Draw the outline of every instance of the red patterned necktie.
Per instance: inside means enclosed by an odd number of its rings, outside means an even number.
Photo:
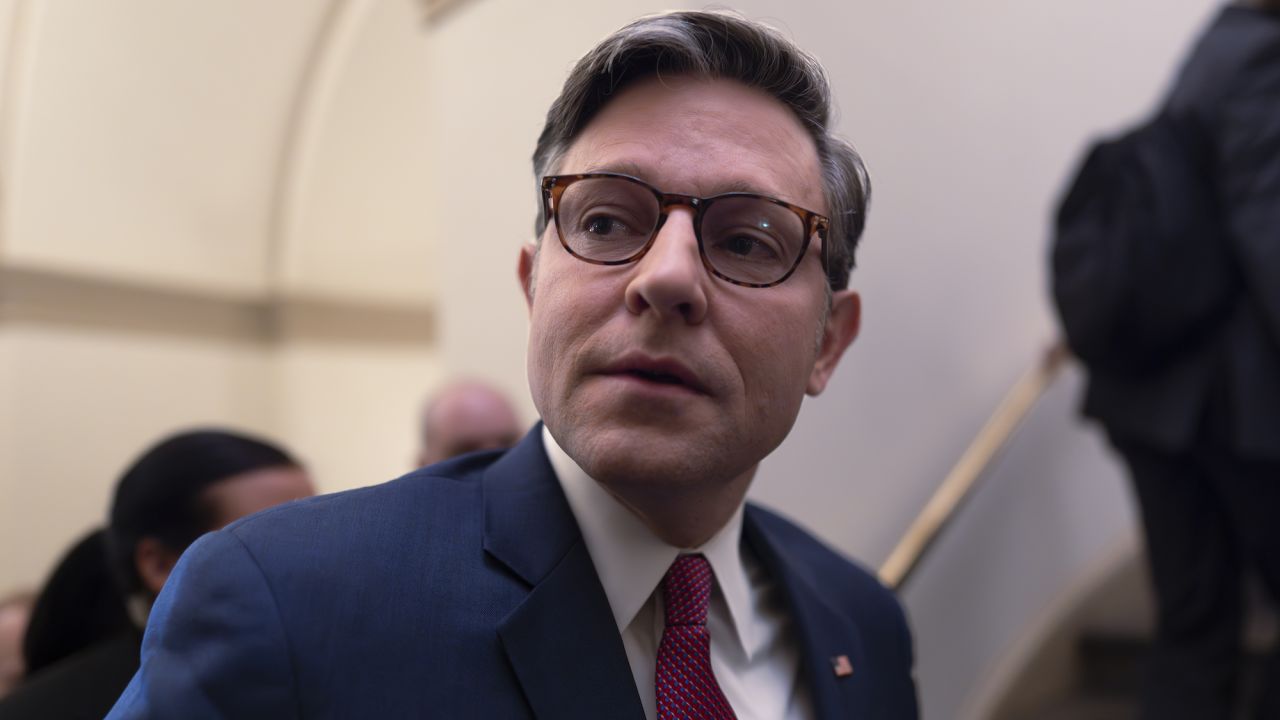
[[[655,683],[658,720],[735,720],[735,715],[713,675],[710,653],[710,635],[706,625],[710,594],[714,577],[710,564],[702,554],[678,556],[665,576],[662,587],[665,610],[665,627],[658,651]]]

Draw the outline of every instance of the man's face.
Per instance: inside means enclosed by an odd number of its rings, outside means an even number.
[[[782,441],[794,423],[804,394],[821,392],[844,349],[857,332],[858,298],[851,291],[835,292],[830,315],[823,326],[827,298],[818,242],[811,243],[803,261],[788,281],[770,288],[741,287],[713,277],[702,266],[689,208],[677,207],[673,211],[648,253],[635,264],[596,266],[571,257],[560,244],[552,223],[540,240],[541,250],[524,247],[520,268],[532,315],[527,366],[533,399],[553,437],[592,477],[616,491],[629,484],[656,490],[701,483],[748,483],[758,462]],[[562,174],[610,171],[636,176],[663,191],[706,197],[734,190],[766,194],[826,215],[818,158],[811,138],[788,108],[764,93],[732,81],[668,78],[633,85],[609,103],[578,136],[557,171]]]

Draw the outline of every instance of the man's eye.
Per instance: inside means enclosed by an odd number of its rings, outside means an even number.
[[[628,230],[627,225],[615,217],[604,215],[596,215],[585,219],[582,224],[583,231],[591,235],[604,236],[625,234]]]
[[[762,261],[778,259],[778,252],[771,244],[759,238],[741,234],[726,238],[717,244],[718,249],[739,258]]]

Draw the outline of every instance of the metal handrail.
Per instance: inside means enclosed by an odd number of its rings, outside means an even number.
[[[917,517],[879,570],[880,579],[888,588],[899,589],[908,578],[938,537],[939,533],[951,522],[960,506],[971,494],[981,476],[1061,370],[1069,354],[1064,342],[1060,340],[1053,343],[1038,361],[1019,378]]]

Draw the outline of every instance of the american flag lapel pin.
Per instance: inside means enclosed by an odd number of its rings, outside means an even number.
[[[833,671],[836,677],[841,678],[850,677],[853,673],[853,667],[847,655],[842,654],[830,658]]]

